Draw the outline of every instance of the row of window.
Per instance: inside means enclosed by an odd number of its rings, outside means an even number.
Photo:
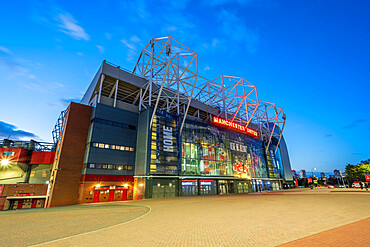
[[[112,149],[115,150],[128,151],[132,152],[135,151],[134,147],[130,147],[117,145],[108,144],[100,143],[92,143],[92,146],[98,148]]]
[[[134,130],[136,130],[136,126],[134,126],[126,124],[116,122],[103,119],[98,118],[94,118],[94,119],[90,121],[92,122],[99,123],[112,126],[123,128]]]
[[[101,169],[118,170],[133,170],[133,166],[129,165],[122,165],[104,164],[95,164],[89,163],[91,164],[87,164],[87,168],[94,169]]]

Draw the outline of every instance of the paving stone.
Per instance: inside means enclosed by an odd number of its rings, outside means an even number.
[[[275,246],[301,239],[312,235],[361,220],[370,217],[369,205],[370,201],[370,193],[358,193],[357,191],[332,193],[333,190],[323,189],[303,190],[282,191],[269,193],[239,194],[216,196],[187,197],[106,203],[101,203],[98,207],[93,204],[67,207],[62,210],[54,209],[29,210],[29,213],[14,213],[0,214],[0,218],[5,216],[7,221],[16,220],[7,228],[4,223],[0,228],[1,234],[6,234],[0,241],[7,246],[22,246],[44,242],[41,246]],[[16,238],[8,238],[13,232],[20,235]],[[48,232],[46,229],[51,227],[60,230]],[[143,215],[140,219],[126,222]],[[152,209],[147,215],[147,207]],[[18,221],[21,214],[22,224]]]

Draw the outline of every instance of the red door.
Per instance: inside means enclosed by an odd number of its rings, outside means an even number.
[[[114,196],[115,190],[111,190],[113,189],[109,190],[109,196],[108,201],[114,201]]]
[[[128,200],[127,199],[127,189],[124,189],[123,192],[122,197],[122,201]]]
[[[23,205],[23,201],[25,200],[18,200],[17,210],[18,209],[22,209]]]
[[[37,199],[33,199],[32,201],[31,208],[36,208],[37,203]]]
[[[94,193],[94,197],[93,202],[99,202],[100,191],[99,190],[95,190]]]

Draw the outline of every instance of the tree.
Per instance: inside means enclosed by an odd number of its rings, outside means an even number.
[[[365,174],[370,174],[370,159],[364,161],[361,161],[361,164],[355,165],[348,164],[345,169],[348,177],[348,180],[352,183],[355,181],[361,181],[365,182]]]

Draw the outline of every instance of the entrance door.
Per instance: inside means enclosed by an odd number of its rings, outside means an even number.
[[[95,190],[94,193],[94,197],[93,202],[99,202],[100,191],[99,190]]]
[[[127,189],[124,189],[122,195],[122,201],[128,200],[127,199]]]
[[[31,208],[36,208],[37,202],[38,200],[37,199],[33,199],[32,201]]]
[[[227,194],[228,193],[226,184],[222,184],[224,183],[220,184],[222,183],[219,184],[220,194]]]
[[[45,199],[38,199],[37,201],[36,208],[39,208],[44,207]]]
[[[25,200],[18,200],[17,210],[18,209],[22,209],[23,205],[23,201]]]
[[[232,182],[228,182],[227,186],[228,192],[229,193],[234,193],[234,183]]]
[[[114,196],[115,190],[111,189],[110,191],[109,189],[109,196],[108,201],[114,201]]]

